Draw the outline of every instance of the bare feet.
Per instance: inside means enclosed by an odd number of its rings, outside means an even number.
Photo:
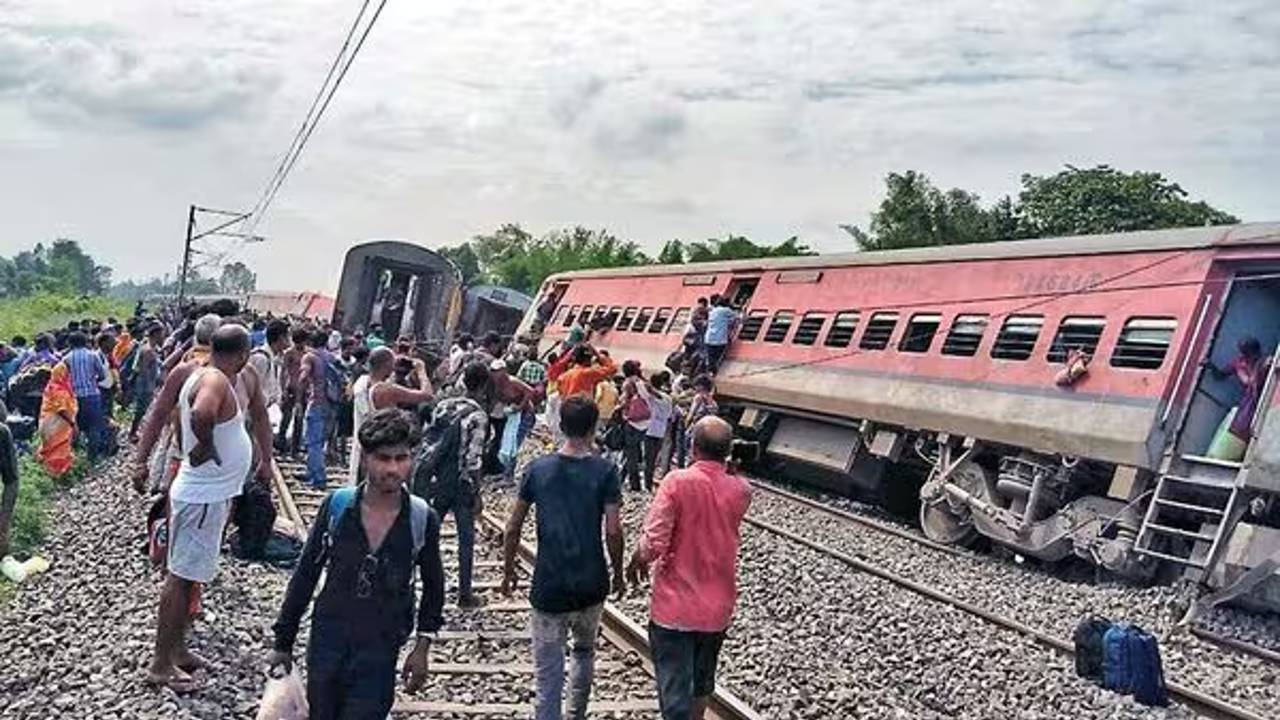
[[[179,653],[175,659],[175,664],[179,669],[188,673],[192,673],[209,667],[208,661],[189,650],[184,650]]]
[[[176,667],[172,667],[165,669],[152,666],[148,671],[146,680],[149,685],[156,686],[165,686],[180,694],[192,692],[200,688],[200,684],[192,675]]]

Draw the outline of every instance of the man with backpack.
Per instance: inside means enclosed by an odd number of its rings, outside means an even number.
[[[394,702],[396,665],[400,649],[416,628],[416,639],[401,671],[408,693],[420,689],[426,677],[431,640],[443,623],[443,571],[439,545],[440,519],[425,502],[404,489],[411,472],[418,432],[413,417],[396,408],[387,408],[374,412],[362,425],[358,435],[367,482],[361,486],[347,486],[330,493],[321,504],[273,629],[274,641],[267,665],[289,671],[300,621],[311,602],[322,571],[327,571],[324,585],[315,603],[306,658],[308,702],[311,720],[387,717]],[[414,571],[422,580],[422,592],[414,614]]]
[[[464,368],[462,378],[466,394],[443,399],[435,407],[417,458],[412,486],[414,494],[424,497],[441,517],[452,511],[457,528],[459,555],[459,591],[458,606],[464,608],[478,607],[480,603],[472,592],[472,569],[475,536],[474,517],[482,510],[480,493],[488,416],[481,400],[487,397],[490,378],[489,368],[481,363],[472,363]]]
[[[309,338],[310,349],[303,359],[299,383],[307,401],[304,432],[306,451],[307,483],[314,489],[323,489],[325,485],[326,446],[335,417],[335,407],[345,394],[345,376],[332,354],[327,350],[328,334],[322,330],[315,330]]]

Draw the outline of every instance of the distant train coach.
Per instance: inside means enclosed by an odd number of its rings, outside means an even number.
[[[780,464],[820,468],[844,490],[892,497],[915,475],[922,530],[938,542],[963,543],[980,536],[1047,562],[1076,555],[1123,576],[1146,578],[1171,568],[1218,586],[1228,585],[1280,549],[1280,412],[1273,413],[1274,350],[1280,335],[1280,224],[1251,224],[837,255],[571,272],[548,278],[520,330],[543,329],[543,348],[563,339],[574,324],[596,328],[595,343],[656,370],[677,346],[698,298],[726,296],[739,313],[740,324],[716,377],[717,390],[740,424]],[[1280,602],[1280,584],[1273,579],[1253,595]],[[920,473],[886,472],[889,467],[921,469]]]
[[[353,246],[347,253],[333,313],[333,324],[346,331],[368,331],[377,326],[385,338],[409,336],[426,345],[443,346],[457,333],[466,332],[478,336],[493,331],[505,335],[512,335],[532,300],[516,290],[486,285],[465,287],[460,272],[445,256],[413,243],[402,241],[374,241]]]

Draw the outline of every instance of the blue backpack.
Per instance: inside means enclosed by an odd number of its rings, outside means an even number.
[[[345,396],[347,383],[347,374],[334,358],[330,357],[324,359],[325,395],[329,403],[334,404],[341,403]]]
[[[1164,706],[1168,704],[1167,691],[1163,674],[1158,641],[1140,627],[1125,623],[1118,623],[1111,626],[1103,636],[1103,685],[1109,689],[1126,694],[1132,694],[1137,701],[1150,706]]]
[[[346,486],[330,492],[328,521],[323,546],[325,550],[322,556],[327,559],[330,546],[344,514],[353,505],[357,492],[357,486]],[[424,499],[410,494],[410,511],[411,531],[414,546],[413,555],[415,559],[426,542],[426,535],[431,509]]]

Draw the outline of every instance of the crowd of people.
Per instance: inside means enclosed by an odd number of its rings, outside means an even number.
[[[432,634],[443,625],[444,584],[439,549],[440,522],[452,514],[459,542],[458,608],[482,605],[471,581],[477,515],[485,488],[516,488],[506,539],[505,590],[515,588],[514,547],[529,508],[536,505],[540,551],[531,589],[539,718],[560,717],[566,637],[572,635],[569,714],[581,718],[589,695],[595,635],[604,599],[654,570],[652,636],[664,717],[697,717],[714,673],[715,656],[732,612],[737,525],[749,499],[747,485],[724,471],[732,442],[732,428],[719,418],[710,374],[723,354],[711,329],[734,319],[715,300],[692,320],[700,342],[687,343],[670,367],[647,374],[635,360],[618,361],[590,343],[591,329],[575,326],[565,341],[539,354],[537,337],[458,336],[447,351],[433,352],[405,336],[386,342],[379,328],[348,334],[319,321],[255,316],[229,304],[147,313],[140,306],[131,320],[77,321],[28,341],[19,337],[0,347],[0,376],[14,411],[0,441],[6,512],[0,516],[0,546],[4,545],[18,477],[11,460],[38,436],[37,457],[51,475],[68,472],[80,447],[92,464],[130,445],[132,485],[153,501],[147,520],[150,557],[164,573],[148,682],[182,692],[199,686],[205,662],[186,645],[203,586],[215,576],[229,526],[235,526],[242,549],[263,503],[271,525],[272,452],[306,459],[301,477],[315,489],[332,489],[326,468],[345,463],[352,483],[328,492],[300,556],[277,621],[271,665],[289,666],[299,623],[327,569],[315,603],[306,662],[312,717],[384,717],[394,697],[395,661],[410,636],[416,638],[403,672],[410,690],[422,684]],[[657,492],[630,564],[624,569],[620,508],[623,481],[632,492]],[[516,476],[518,451],[538,421],[545,422],[558,447]],[[423,585],[414,614],[414,573]],[[694,526],[674,518],[699,517]]]

